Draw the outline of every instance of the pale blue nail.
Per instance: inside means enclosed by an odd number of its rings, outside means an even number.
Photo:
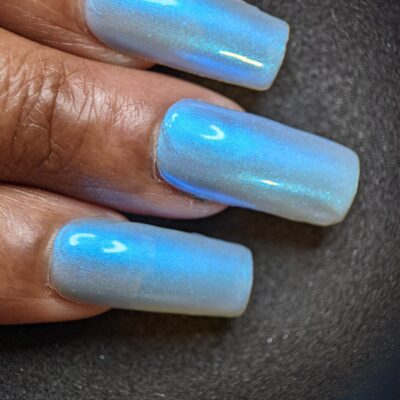
[[[286,22],[271,16],[248,4],[241,0],[86,0],[86,15],[88,26],[97,38],[112,48],[128,53],[132,53],[170,67],[215,79],[259,90],[263,90],[269,88],[277,75],[283,60],[289,35],[289,28]]]
[[[74,301],[118,308],[157,312],[210,316],[233,317],[241,315],[247,306],[252,285],[253,262],[251,252],[243,246],[205,237],[197,234],[190,234],[137,223],[91,219],[73,221],[61,229],[55,238],[51,263],[51,281],[58,292],[64,297]]]
[[[175,187],[198,197],[231,205],[262,211],[293,220],[320,225],[331,225],[343,220],[353,201],[357,190],[359,175],[359,159],[353,151],[341,145],[316,135],[304,132],[258,116],[223,108],[194,100],[183,100],[172,106],[168,111],[161,125],[157,148],[157,163],[160,174],[168,182]]]

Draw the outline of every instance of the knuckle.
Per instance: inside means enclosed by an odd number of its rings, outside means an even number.
[[[30,53],[16,56],[9,51],[0,53],[0,104],[2,116],[0,123],[0,138],[1,172],[4,180],[10,177],[24,181],[29,179],[32,174],[39,173],[55,173],[65,168],[74,156],[81,143],[79,136],[72,137],[65,133],[65,124],[72,112],[77,110],[81,105],[77,104],[78,99],[70,78],[73,73],[66,68],[63,56],[53,53],[49,56],[47,52],[35,47]]]

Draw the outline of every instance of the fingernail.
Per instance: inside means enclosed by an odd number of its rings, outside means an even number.
[[[359,161],[357,155],[351,150],[339,144],[313,134],[304,132],[258,116],[223,108],[195,100],[182,100],[169,109],[161,125],[157,147],[157,164],[161,177],[175,187],[198,197],[230,205],[253,209],[269,213],[289,219],[319,225],[330,225],[340,222],[346,215],[356,194],[359,176]]]
[[[265,13],[241,0],[86,0],[86,17],[89,28],[97,38],[110,47],[126,53],[132,53],[170,67],[199,75],[258,90],[264,90],[270,87],[278,72],[283,60],[289,35],[289,28],[287,23]]]
[[[208,316],[235,317],[243,313],[248,302],[252,285],[252,272],[253,268],[251,252],[243,246],[205,237],[197,234],[190,234],[137,223],[91,219],[75,221],[61,228],[54,241],[51,264],[51,279],[52,283],[61,296],[74,301],[123,309]]]

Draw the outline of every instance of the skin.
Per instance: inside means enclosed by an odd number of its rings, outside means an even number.
[[[49,256],[52,239],[59,228],[67,222],[78,218],[95,216],[111,218],[124,218],[114,210],[174,218],[197,218],[212,215],[222,210],[224,206],[194,199],[173,189],[157,176],[153,154],[159,124],[167,109],[178,100],[185,98],[196,98],[227,107],[238,108],[233,102],[204,88],[170,77],[139,69],[149,67],[150,62],[116,53],[106,48],[91,35],[85,24],[80,1],[72,0],[8,0],[0,2],[0,59],[0,217],[0,324],[49,322],[84,318],[107,311],[103,308],[72,303],[60,297],[49,284],[48,275]]]

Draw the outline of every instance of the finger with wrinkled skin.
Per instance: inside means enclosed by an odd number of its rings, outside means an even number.
[[[1,240],[0,251],[0,324],[52,322],[85,318],[104,312],[108,308],[70,302],[59,296],[49,282],[49,271],[48,267],[50,254],[48,246],[57,230],[62,226],[72,220],[80,218],[94,218],[123,219],[117,214],[96,206],[42,191],[12,186],[0,186],[0,236]]]
[[[229,107],[237,107],[234,103],[215,93],[196,85],[149,71],[134,70],[83,59],[39,45],[0,29],[0,180],[37,187],[129,212],[176,218],[195,218],[211,215],[225,208],[221,205],[199,200],[175,190],[158,177],[153,156],[159,124],[168,109],[176,102],[184,98],[194,98]]]

